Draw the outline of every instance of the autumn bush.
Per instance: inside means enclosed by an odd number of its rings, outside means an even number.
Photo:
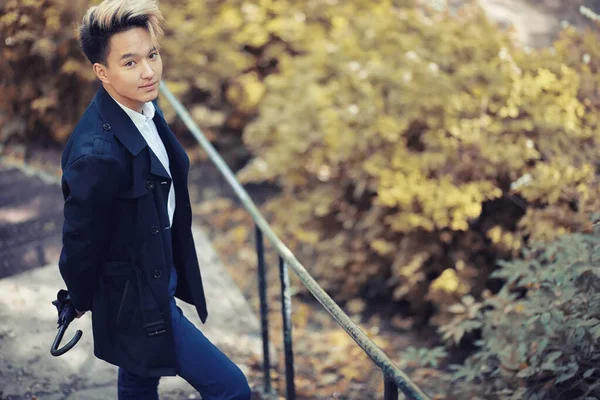
[[[94,76],[78,47],[76,27],[72,22],[80,20],[89,1],[80,0],[5,0],[0,3],[0,112],[0,143],[5,143],[13,139],[46,142],[61,142],[66,139],[94,93]]]
[[[297,248],[310,247],[315,254],[305,253],[311,271],[322,285],[340,301],[358,298],[394,300],[421,315],[431,310],[441,311],[433,323],[448,322],[447,305],[469,293],[478,296],[489,281],[496,259],[514,257],[529,240],[551,240],[567,232],[582,230],[587,221],[587,212],[598,208],[597,162],[599,154],[598,107],[598,46],[596,33],[567,29],[552,49],[535,52],[519,49],[475,7],[468,7],[457,17],[396,6],[387,0],[362,10],[354,1],[334,4],[335,13],[326,29],[310,43],[303,54],[279,56],[279,73],[265,77],[266,90],[256,118],[245,131],[244,141],[256,156],[239,175],[245,182],[274,181],[284,192],[267,207],[280,232]]]
[[[289,9],[275,6],[277,12],[285,15],[280,18],[272,15],[269,2],[259,5],[239,1],[207,2],[169,0],[161,2],[161,8],[167,20],[166,33],[162,44],[165,64],[165,79],[170,87],[185,103],[196,120],[207,130],[225,128],[239,133],[258,102],[261,91],[260,74],[268,73],[269,62],[276,56],[282,42],[271,46],[267,55],[263,55],[262,48],[274,40],[269,32],[292,30],[292,35],[303,23],[302,17],[293,14],[287,15]],[[15,138],[28,143],[43,141],[64,142],[98,87],[90,67],[78,46],[77,27],[87,7],[100,1],[34,0],[8,0],[0,4],[0,85],[3,95],[0,99],[0,144]],[[174,121],[174,111],[166,107],[170,121]],[[286,18],[297,22],[293,25]]]
[[[347,7],[346,2],[313,0],[205,0],[168,0],[160,3],[168,22],[163,51],[167,56],[166,74],[170,88],[190,110],[191,114],[221,149],[233,146],[246,158],[246,148],[241,140],[242,133],[248,123],[254,119],[265,94],[264,77],[279,73],[280,61],[310,52],[315,43],[322,43],[331,27],[338,19],[338,9]],[[362,0],[353,2],[353,9],[358,12],[366,12],[373,6],[371,1]],[[415,5],[415,0],[394,0],[401,6]],[[167,106],[166,117],[173,120],[174,112]]]
[[[77,27],[87,7],[101,0],[86,1],[48,0],[8,0],[0,4],[0,85],[3,95],[0,99],[0,144],[15,138],[26,143],[49,142],[64,143],[98,86],[88,63],[78,46]],[[214,6],[209,3],[171,0],[161,2],[161,7],[167,18],[166,34],[163,50],[165,54],[165,77],[172,89],[186,101],[186,105],[191,107],[195,118],[206,128],[223,124],[227,104],[220,104],[224,99],[219,89],[229,79],[241,74],[248,65],[235,61],[246,57],[244,48],[234,46],[225,33],[229,26],[207,25],[207,21],[220,22],[213,19]],[[221,42],[209,36],[206,41],[199,38],[206,33],[197,31],[198,25],[213,31],[223,30]],[[198,103],[220,107],[224,112],[215,112],[209,106],[199,109],[194,106]],[[195,28],[191,36],[186,23],[178,18],[186,18]],[[209,56],[206,68],[198,61]],[[171,121],[175,114],[169,109]],[[225,47],[224,42],[230,43],[232,47]],[[216,54],[218,59],[211,58]]]

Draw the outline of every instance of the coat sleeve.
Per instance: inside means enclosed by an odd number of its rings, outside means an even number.
[[[98,271],[106,255],[111,229],[111,223],[114,219],[113,210],[118,188],[119,176],[118,161],[106,155],[94,154],[88,154],[81,157],[68,166],[63,173],[62,182],[62,187],[64,198],[64,209],[63,244],[59,262],[59,270],[70,294],[72,302],[76,309],[80,311],[86,311],[91,309],[91,303],[97,282]]]

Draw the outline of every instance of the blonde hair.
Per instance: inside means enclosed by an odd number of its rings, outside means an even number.
[[[164,33],[161,26],[164,21],[163,16],[159,9],[157,0],[105,0],[98,5],[90,7],[86,13],[79,28],[80,36],[80,43],[83,51],[88,59],[92,64],[98,62],[105,64],[109,50],[110,39],[112,35],[137,27],[144,27],[148,32],[158,48],[158,39]]]

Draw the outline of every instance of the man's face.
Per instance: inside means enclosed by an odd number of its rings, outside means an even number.
[[[149,32],[143,28],[138,27],[113,35],[110,40],[106,66],[95,64],[94,69],[100,80],[104,83],[107,90],[115,99],[125,106],[141,113],[143,104],[157,98],[159,91],[159,84],[162,74],[162,61],[155,43],[151,39]]]

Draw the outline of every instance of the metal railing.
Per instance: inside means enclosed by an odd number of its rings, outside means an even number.
[[[288,266],[292,269],[311,293],[347,333],[364,351],[382,371],[384,382],[384,400],[398,400],[398,389],[410,400],[429,400],[430,398],[397,367],[390,359],[349,317],[313,278],[285,244],[279,239],[231,170],[206,137],[186,109],[169,90],[165,83],[161,82],[160,90],[189,130],[194,136],[223,175],[255,222],[260,302],[261,325],[263,348],[264,387],[266,392],[272,393],[270,371],[268,315],[266,270],[264,242],[263,236],[267,237],[279,255],[279,265],[281,285],[284,350],[286,385],[286,400],[295,400],[294,370],[291,315],[291,298]]]

